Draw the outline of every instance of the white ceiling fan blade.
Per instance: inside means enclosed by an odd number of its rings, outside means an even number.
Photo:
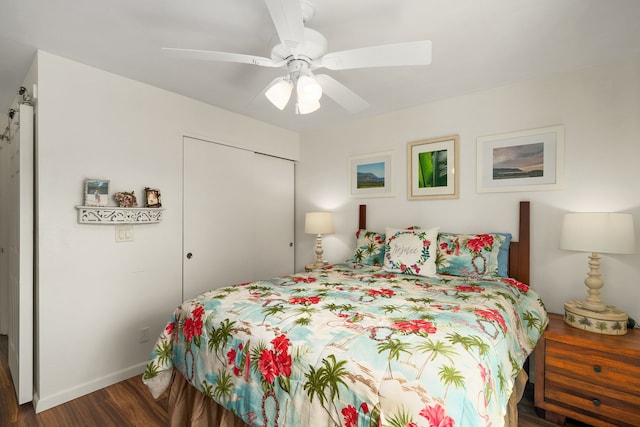
[[[281,43],[289,49],[292,53],[297,54],[304,46],[305,41],[304,34],[304,25],[301,5],[300,0],[265,0],[268,9],[278,34]]]
[[[287,61],[275,62],[270,58],[234,53],[233,53],[199,50],[174,48],[161,48],[164,52],[173,56],[190,59],[214,61],[226,62],[243,63],[257,65],[265,67],[280,67],[285,65]]]
[[[356,113],[368,108],[370,105],[358,95],[330,76],[325,74],[317,74],[313,76],[323,89],[323,93],[332,99],[350,113]]]
[[[329,53],[322,57],[315,66],[335,70],[376,67],[396,66],[429,65],[431,61],[432,44],[430,40],[392,44],[375,46]]]

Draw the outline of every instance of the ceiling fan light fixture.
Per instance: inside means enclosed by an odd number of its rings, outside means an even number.
[[[265,95],[274,106],[281,110],[285,108],[288,103],[291,96],[292,91],[293,87],[293,83],[289,80],[283,77],[282,79],[273,84],[265,93]]]
[[[298,101],[296,105],[296,110],[297,114],[301,114],[302,115],[311,113],[319,109],[321,104],[317,101],[310,103],[306,103]]]
[[[319,83],[312,77],[308,75],[302,74],[298,79],[296,87],[297,93],[299,103],[306,104],[314,104],[318,102],[322,96],[322,89]]]

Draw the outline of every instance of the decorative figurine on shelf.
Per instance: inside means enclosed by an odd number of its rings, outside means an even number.
[[[154,189],[147,187],[145,187],[146,203],[146,207],[156,208],[160,208],[162,205],[161,206],[160,196],[160,192],[158,189]]]
[[[118,202],[120,207],[128,208],[137,206],[137,200],[133,190],[130,192],[121,192],[115,193],[114,198]]]

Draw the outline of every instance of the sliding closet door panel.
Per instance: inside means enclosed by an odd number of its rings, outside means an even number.
[[[254,215],[255,233],[254,250],[255,272],[256,279],[262,279],[292,274],[294,273],[294,161],[287,160],[259,154],[254,154],[254,172],[256,189],[254,199]]]
[[[254,179],[251,167],[255,153],[206,141],[185,137],[184,141],[183,262],[183,299],[189,299],[206,290],[248,281],[254,278],[253,263],[253,215],[252,211]]]

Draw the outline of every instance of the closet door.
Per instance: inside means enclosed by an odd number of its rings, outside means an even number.
[[[255,153],[254,158],[254,174],[255,178],[254,203],[253,207],[255,228],[254,239],[254,263],[255,279],[263,279],[292,274],[294,269],[294,162],[287,160]]]
[[[183,262],[183,299],[189,299],[206,290],[233,284],[294,273],[294,167],[293,162],[211,142],[185,137],[184,141]]]
[[[253,271],[253,215],[252,211],[253,179],[251,168],[254,156],[252,152],[206,141],[189,138],[184,138],[183,260],[183,300],[191,298],[206,290],[251,280],[254,276]]]

